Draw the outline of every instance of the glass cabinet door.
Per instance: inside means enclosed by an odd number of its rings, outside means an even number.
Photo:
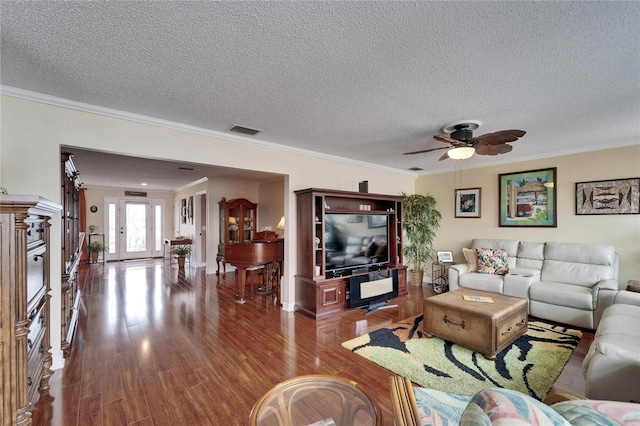
[[[256,228],[257,208],[257,204],[251,202],[245,199],[237,199],[233,200],[220,202],[220,235],[222,244],[230,244],[252,242]]]

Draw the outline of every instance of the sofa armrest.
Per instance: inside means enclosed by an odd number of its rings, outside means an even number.
[[[450,266],[448,270],[448,278],[449,290],[451,291],[455,290],[459,288],[459,279],[460,275],[468,272],[468,264],[456,264]]]
[[[601,399],[621,401],[640,401],[640,388],[636,385],[640,380],[640,360],[636,351],[631,351],[611,343],[594,341],[583,363],[583,368],[586,384],[585,392],[588,399]]]
[[[613,304],[618,304],[616,303],[632,305],[636,306],[640,306],[640,293],[623,290],[618,292],[614,299]]]
[[[390,384],[391,400],[395,423],[396,425],[417,426],[421,425],[421,423],[419,411],[411,382],[408,378],[399,376],[392,376],[389,378]]]
[[[608,279],[602,280],[595,285],[592,289],[594,308],[594,328],[597,328],[603,313],[606,308],[612,304],[615,297],[618,292],[618,284],[617,280]]]

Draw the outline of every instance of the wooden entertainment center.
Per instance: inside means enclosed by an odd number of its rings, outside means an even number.
[[[326,233],[326,215],[334,213],[364,217],[374,215],[384,215],[388,217],[387,235],[388,259],[380,268],[398,269],[398,296],[407,295],[406,268],[402,263],[402,229],[401,218],[403,197],[399,196],[310,188],[297,191],[297,273],[295,277],[296,301],[295,309],[317,319],[325,318],[339,314],[351,308],[347,294],[350,277],[355,274],[369,272],[361,270],[367,267],[336,270],[328,270],[327,265],[328,251],[325,239]]]

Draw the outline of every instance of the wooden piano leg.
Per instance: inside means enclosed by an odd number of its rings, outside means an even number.
[[[244,296],[245,292],[246,276],[246,268],[244,268],[236,267],[236,281],[238,284],[238,292],[239,298],[238,303],[243,304],[245,303]]]

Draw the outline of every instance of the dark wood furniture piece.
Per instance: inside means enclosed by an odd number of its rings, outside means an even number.
[[[0,195],[0,259],[1,263],[0,310],[0,357],[2,361],[0,384],[2,391],[2,425],[31,425],[31,403],[37,391],[49,389],[52,361],[50,341],[50,219],[53,214],[60,212],[61,206],[38,196]]]
[[[446,292],[448,289],[448,267],[454,264],[453,262],[432,262],[432,269],[431,282],[434,293],[439,294]]]
[[[77,280],[78,270],[81,259],[81,251],[85,233],[80,230],[79,190],[81,185],[80,174],[75,167],[71,153],[66,152],[61,155],[61,175],[62,227],[62,255],[61,304],[61,348],[65,357],[69,355],[71,345],[78,319],[78,309],[81,293]]]
[[[482,353],[488,359],[495,359],[496,354],[512,343],[519,337],[526,333],[528,324],[527,307],[527,300],[519,298],[469,289],[460,289],[424,299],[424,330],[428,337],[436,336]],[[491,298],[493,303],[465,300],[464,296]]]
[[[256,265],[265,265],[277,262],[281,264],[284,259],[284,239],[264,242],[238,243],[226,246],[225,258],[225,262],[231,264],[237,268],[236,273],[236,279],[238,286],[238,291],[239,303],[245,303],[244,297],[245,293],[246,277],[246,269]],[[278,272],[277,280],[279,280],[279,274],[280,268],[277,268]],[[272,271],[271,266],[267,270]]]
[[[253,407],[250,416],[250,426],[263,425],[285,426],[296,425],[348,425],[352,426],[367,425],[383,425],[382,412],[369,391],[363,387],[360,383],[340,377],[325,375],[306,375],[292,378],[276,385],[260,398]]]
[[[385,267],[398,269],[399,295],[407,295],[406,274],[406,266],[402,265],[402,196],[385,195],[322,189],[310,188],[297,191],[297,273],[295,277],[296,309],[317,319],[329,317],[341,313],[350,308],[346,294],[349,284],[350,271],[345,271],[342,276],[327,272],[327,248],[325,244],[325,213],[337,213],[359,215],[387,215],[389,224],[387,238],[389,249],[389,259]]]
[[[229,245],[243,243],[250,243],[254,238],[255,230],[257,226],[257,204],[253,203],[246,199],[241,198],[228,201],[223,197],[219,203],[219,222],[220,226],[218,252],[216,257],[217,267],[216,275],[220,274],[220,267],[222,264],[222,275],[225,276],[225,263],[231,263],[226,260],[226,249]]]

